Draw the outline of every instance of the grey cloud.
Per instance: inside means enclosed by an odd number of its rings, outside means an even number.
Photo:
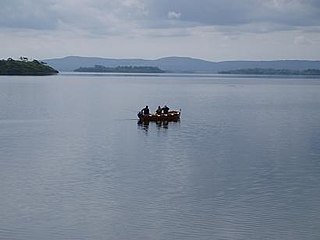
[[[173,23],[167,24],[166,17],[168,12],[172,11],[182,13],[176,24],[183,24],[187,26],[201,26],[205,25],[220,26],[237,26],[245,24],[268,23],[276,25],[284,25],[290,28],[293,26],[316,26],[320,24],[320,4],[318,0],[244,0],[240,1],[230,0],[191,0],[187,1],[183,0],[164,0],[160,1],[154,0],[146,0],[147,7],[148,5],[150,25],[158,25],[161,21],[164,27],[170,27]]]
[[[0,27],[12,28],[47,29],[56,29],[61,23],[75,27],[90,27],[106,25],[120,22],[125,15],[132,15],[131,18],[137,17],[133,16],[135,12],[131,10],[132,6],[124,1],[113,0],[109,1],[95,0],[66,0],[62,1],[58,0],[35,0],[31,1],[21,0],[4,0],[1,2],[0,15]]]
[[[239,4],[239,2],[231,1],[233,3],[229,5],[228,0],[222,1],[203,0],[193,1],[195,0],[188,1],[178,0],[174,1],[166,0],[159,1],[152,0],[146,1],[150,13],[150,17],[158,20],[165,19],[168,12],[172,11],[181,13],[182,17],[179,19],[187,24],[208,25],[217,25],[240,24],[245,23],[248,21],[246,13],[248,7],[246,3]],[[241,2],[247,2],[246,0]]]
[[[231,29],[237,27],[244,31],[250,30],[252,24],[252,31],[260,32],[291,29],[296,27],[313,26],[319,26],[320,20],[320,0],[314,0],[201,0],[66,0],[62,1],[56,0],[35,0],[31,1],[21,0],[2,0],[0,11],[0,27],[11,28],[44,29],[52,30],[61,28],[70,29],[78,29],[88,33],[97,34],[125,34],[134,29],[173,29],[204,26],[214,26],[222,31],[224,27]]]
[[[0,15],[0,27],[5,28],[16,28],[39,29],[53,29],[57,27],[58,21],[55,15],[50,9],[52,5],[52,1],[44,1],[36,0],[32,1],[14,0],[5,0],[1,2]]]

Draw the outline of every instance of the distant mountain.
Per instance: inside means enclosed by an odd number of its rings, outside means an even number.
[[[144,66],[157,67],[167,72],[180,73],[217,73],[223,71],[227,71],[241,69],[261,68],[272,69],[282,69],[295,70],[299,71],[309,69],[320,69],[320,61],[296,60],[286,60],[264,61],[231,61],[215,62],[192,58],[184,57],[167,57],[154,60],[136,59],[116,59],[106,58],[88,57],[68,56],[68,57],[52,59],[48,59],[42,60],[60,71],[65,71],[69,72],[82,67],[94,67],[95,65],[99,65],[112,68],[119,66],[129,66],[142,67]]]

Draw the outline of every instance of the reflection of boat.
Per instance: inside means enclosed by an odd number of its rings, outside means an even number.
[[[170,111],[166,114],[159,114],[153,113],[155,114],[150,114],[146,115],[141,112],[139,112],[137,116],[138,116],[139,120],[143,122],[147,122],[151,121],[154,122],[164,122],[179,121],[181,113],[181,108],[179,111],[173,110],[175,111]]]
[[[149,128],[151,125],[151,129],[155,129],[153,128],[156,127],[158,131],[165,130],[166,130],[170,127],[176,127],[180,125],[180,121],[179,120],[173,121],[142,121],[140,120],[136,123],[138,124],[138,128],[145,131],[146,134],[148,134]]]

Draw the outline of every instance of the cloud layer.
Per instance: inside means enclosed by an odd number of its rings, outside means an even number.
[[[14,34],[13,38],[35,35],[46,35],[49,40],[55,35],[69,39],[76,38],[85,41],[94,38],[103,38],[110,41],[120,38],[134,39],[149,40],[162,37],[164,45],[170,39],[188,36],[200,42],[205,38],[209,39],[214,38],[222,41],[224,37],[226,42],[235,36],[247,37],[251,34],[280,34],[279,32],[294,32],[295,44],[304,42],[310,44],[318,40],[318,35],[320,31],[320,1],[316,0],[208,0],[83,0],[35,0],[31,1],[23,0],[2,0],[0,11],[0,34]]]
[[[222,26],[231,27],[244,25],[257,24],[278,26],[282,26],[282,29],[307,26],[319,26],[320,22],[320,2],[316,0],[244,0],[240,1],[228,0],[160,0],[111,0],[107,1],[99,0],[66,0],[62,1],[56,0],[35,0],[31,1],[19,0],[5,0],[1,3],[0,14],[0,28],[48,29],[46,30],[62,28],[67,26],[94,33],[100,28],[107,30],[102,32],[108,33],[108,30],[116,27],[121,29],[142,28],[170,28],[204,26]]]

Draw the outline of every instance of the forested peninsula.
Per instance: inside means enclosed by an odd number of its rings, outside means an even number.
[[[123,66],[111,67],[107,67],[100,65],[96,65],[93,67],[81,67],[77,69],[74,70],[74,72],[87,72],[106,73],[163,73],[166,72],[157,67],[147,66]]]
[[[241,69],[225,71],[221,71],[218,73],[223,74],[245,74],[264,75],[320,75],[320,69],[315,69],[297,70],[281,69],[277,69],[267,68],[269,69],[263,68],[251,68],[249,69]]]
[[[26,58],[21,57],[20,60],[14,60],[11,58],[6,59],[8,60],[0,60],[0,75],[37,75],[41,76],[46,75],[54,75],[58,73],[58,71],[42,62],[41,62],[37,60],[30,60]]]

